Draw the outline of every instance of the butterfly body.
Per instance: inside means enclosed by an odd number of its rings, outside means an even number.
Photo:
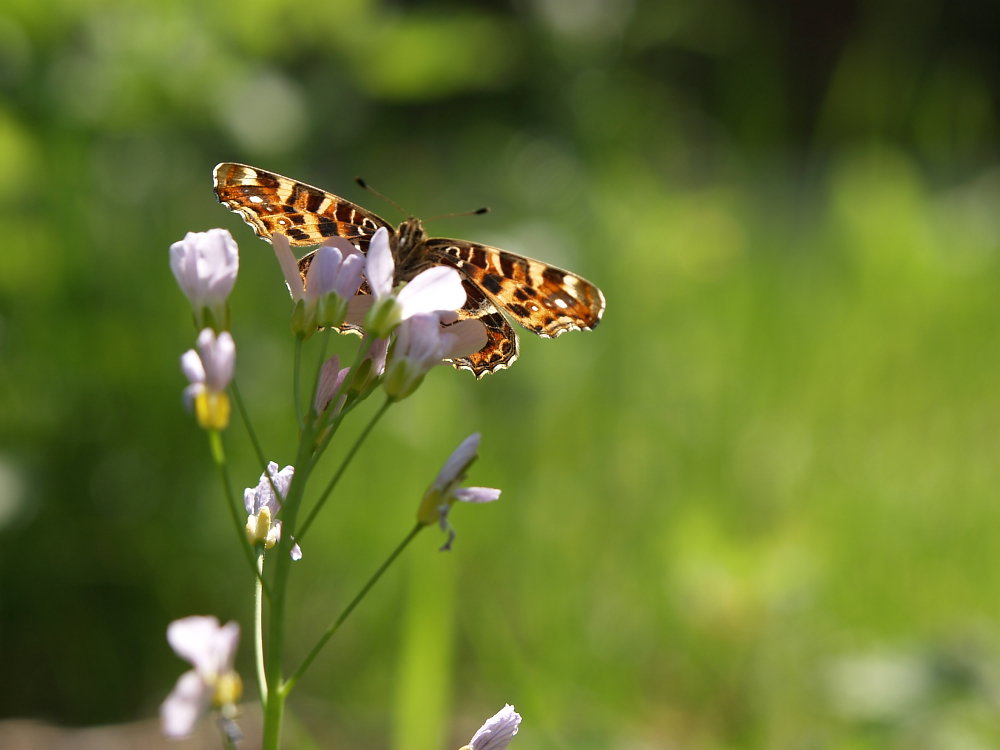
[[[233,163],[221,163],[215,167],[215,191],[219,201],[241,216],[261,238],[269,241],[273,233],[285,234],[293,246],[318,245],[331,236],[344,237],[365,253],[370,238],[381,227],[387,228],[396,265],[396,282],[408,281],[423,270],[439,264],[458,270],[468,298],[458,317],[477,319],[486,327],[487,343],[480,351],[450,361],[457,368],[471,370],[477,378],[510,366],[518,356],[517,336],[502,312],[541,337],[554,338],[569,330],[590,330],[598,325],[605,307],[605,297],[595,285],[567,271],[486,245],[455,239],[429,238],[419,219],[408,218],[395,228],[379,216],[343,198],[286,177],[254,167]],[[300,272],[304,273],[312,259],[312,253],[300,259]]]

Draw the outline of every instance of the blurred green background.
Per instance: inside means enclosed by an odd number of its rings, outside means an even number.
[[[507,700],[526,717],[514,748],[963,748],[1000,745],[1000,568],[997,429],[1000,424],[1000,100],[1000,7],[996,3],[586,0],[384,2],[8,0],[0,12],[0,217],[6,230],[0,258],[0,714],[78,726],[150,718],[184,667],[163,640],[168,621],[196,612],[249,622],[250,588],[202,435],[182,406],[178,357],[194,340],[189,310],[167,267],[168,245],[189,231],[226,226],[241,244],[241,275],[231,302],[240,382],[270,457],[287,464],[294,454],[287,294],[269,248],[213,198],[210,170],[220,160],[244,161],[336,191],[396,221],[403,217],[353,185],[358,174],[420,217],[491,206],[491,215],[430,221],[431,234],[474,238],[575,270],[603,287],[609,306],[599,329],[546,342],[524,334],[520,362],[485,381],[441,367],[379,426],[295,567],[292,655],[301,654],[410,526],[421,492],[462,437],[482,431],[482,457],[469,479],[505,490],[500,504],[455,510],[456,549],[443,555],[437,531],[425,532],[330,645],[290,701],[297,747],[454,748]],[[238,486],[254,485],[260,472],[238,421],[226,436]],[[247,638],[239,661],[252,695]]]

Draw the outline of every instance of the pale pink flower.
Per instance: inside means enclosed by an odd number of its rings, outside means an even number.
[[[252,488],[246,488],[244,492],[244,503],[248,517],[246,525],[247,536],[251,544],[263,543],[265,549],[272,549],[281,539],[281,521],[276,519],[294,475],[294,468],[289,465],[278,471],[278,464],[272,461],[268,463],[266,470],[261,476],[257,486]],[[302,554],[299,544],[293,544],[290,554],[293,560],[301,560]]]
[[[226,391],[232,379],[235,365],[235,343],[227,330],[217,335],[212,328],[204,328],[199,335],[196,344],[196,349],[189,350],[181,356],[181,368],[190,383],[184,391],[185,403],[193,410],[202,428],[221,430],[228,426],[230,407]]]
[[[189,735],[198,719],[212,706],[220,709],[231,719],[241,692],[241,681],[233,666],[239,635],[239,624],[233,621],[221,627],[218,619],[211,616],[192,616],[171,622],[167,630],[167,641],[179,656],[192,664],[193,669],[181,675],[172,691],[160,707],[161,724],[164,734],[172,738],[180,738]]]
[[[314,409],[317,414],[324,414],[335,397],[339,396],[336,402],[330,410],[330,415],[336,415],[343,406],[347,396],[340,393],[346,377],[350,372],[350,368],[340,368],[340,361],[336,354],[325,361],[321,369],[314,400]]]
[[[395,263],[390,247],[388,231],[384,228],[379,228],[370,240],[366,258],[366,275],[373,298],[373,306],[367,317],[367,328],[380,337],[385,336],[399,323],[417,314],[459,310],[465,303],[467,297],[459,274],[455,269],[441,266],[435,266],[423,271],[407,283],[398,292],[394,292]]]
[[[504,750],[518,732],[521,717],[514,709],[512,705],[507,704],[499,712],[485,722],[483,726],[476,732],[468,744],[459,750]]]
[[[223,229],[212,229],[205,232],[188,232],[183,240],[173,243],[170,248],[170,266],[180,287],[191,303],[199,326],[211,326],[218,329],[226,328],[226,300],[231,292],[236,279],[239,263],[237,244],[228,231]]]
[[[502,490],[485,487],[458,487],[459,483],[465,479],[469,466],[477,459],[480,439],[480,433],[474,433],[464,440],[449,457],[433,482],[425,493],[418,514],[418,522],[424,525],[436,523],[449,535],[441,550],[449,550],[456,534],[447,519],[454,502],[486,503],[499,499]]]
[[[390,397],[398,400],[407,397],[419,386],[427,372],[446,359],[465,355],[479,350],[486,342],[485,328],[479,321],[469,320],[456,321],[448,325],[442,325],[442,317],[455,321],[455,313],[417,313],[403,321],[395,331],[395,341],[386,368],[384,387]]]
[[[338,237],[330,238],[314,252],[304,280],[299,272],[298,262],[292,252],[288,238],[284,234],[274,233],[271,238],[272,245],[292,297],[296,304],[295,319],[293,325],[295,332],[308,337],[319,328],[340,326],[348,315],[348,303],[354,298],[361,283],[364,260],[362,255],[348,240]]]

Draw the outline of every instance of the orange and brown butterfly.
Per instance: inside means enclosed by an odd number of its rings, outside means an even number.
[[[334,194],[263,169],[236,163],[220,163],[214,169],[214,188],[219,201],[238,214],[266,241],[276,232],[286,236],[292,246],[317,245],[334,236],[346,238],[361,251],[366,253],[371,236],[381,227],[387,228],[396,265],[396,283],[410,280],[422,270],[438,264],[458,270],[468,299],[458,314],[461,319],[478,319],[486,327],[487,343],[480,351],[450,361],[456,368],[470,370],[477,378],[510,366],[518,357],[518,339],[505,314],[540,337],[554,338],[569,330],[590,330],[598,325],[605,308],[605,299],[599,288],[581,277],[558,268],[490,246],[461,240],[428,237],[419,219],[408,218],[396,228],[372,212]],[[298,262],[303,276],[312,259],[312,252]]]

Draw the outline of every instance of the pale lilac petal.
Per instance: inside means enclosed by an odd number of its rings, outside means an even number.
[[[205,372],[205,383],[213,390],[219,392],[223,391],[228,387],[233,375],[235,363],[235,344],[230,332],[224,331],[218,335],[210,328],[204,328],[199,335],[196,344]]]
[[[203,383],[193,383],[184,388],[182,395],[183,402],[187,411],[193,411],[195,402],[198,396],[206,390]]]
[[[333,290],[343,257],[339,249],[328,245],[324,245],[316,250],[307,273],[306,290],[306,298],[317,298],[324,295]]]
[[[449,457],[443,466],[434,482],[433,487],[441,492],[450,485],[462,478],[468,467],[476,457],[481,437],[481,433],[473,433],[462,442]]]
[[[267,466],[265,472],[261,474],[257,487],[246,490],[253,495],[252,505],[248,505],[248,499],[245,493],[245,503],[247,512],[257,516],[262,508],[267,507],[273,519],[280,510],[282,502],[287,495],[288,488],[294,474],[293,466],[286,466],[278,472],[278,466],[276,462],[270,461]],[[277,498],[274,492],[275,488],[279,494]]]
[[[475,733],[468,746],[472,750],[503,750],[517,733],[521,719],[512,706],[508,704],[496,714],[485,722],[483,726]]]
[[[380,227],[370,239],[366,259],[366,274],[372,293],[379,298],[390,294],[393,286],[394,262],[390,248],[388,231],[384,227]]]
[[[445,338],[437,316],[429,313],[421,313],[404,320],[397,330],[397,342],[393,357],[409,360],[415,370],[426,372],[443,359],[449,348],[450,340]]]
[[[453,339],[446,355],[448,359],[465,356],[479,351],[487,344],[488,340],[485,326],[479,320],[468,319],[459,321],[447,326],[445,330]]]
[[[203,384],[206,378],[205,371],[201,358],[196,350],[192,349],[185,352],[181,358],[181,369],[185,376],[192,385],[197,384]]]
[[[290,552],[291,559],[294,561],[299,561],[302,557],[302,552],[300,546],[296,543],[294,543]]]
[[[271,243],[280,267],[285,278],[286,284],[293,299],[297,301],[303,298],[305,293],[303,281],[298,269],[298,262],[291,250],[289,240],[284,234],[274,233],[271,237]]]
[[[345,261],[348,257],[355,256],[364,261],[364,256],[351,241],[343,237],[335,236],[324,240],[323,245],[335,248],[340,252]]]
[[[377,377],[383,374],[385,370],[389,344],[389,338],[380,338],[373,341],[369,349],[367,357],[372,361],[372,377]]]
[[[239,625],[235,622],[230,622],[221,627],[217,618],[213,616],[191,616],[170,623],[167,630],[167,641],[177,654],[192,664],[197,672],[204,675],[216,675],[231,666],[239,636]]]
[[[401,316],[404,320],[418,313],[428,313],[440,310],[458,310],[465,304],[467,295],[462,285],[460,275],[455,269],[437,266],[422,272],[404,286],[397,298],[401,308]]]
[[[476,503],[486,503],[498,500],[501,494],[501,490],[493,488],[479,487],[468,487],[455,489],[452,494],[457,501]]]
[[[335,291],[342,297],[349,299],[356,294],[361,284],[366,258],[355,249],[355,253],[345,254],[342,264],[340,273]]]
[[[224,303],[234,285],[238,269],[238,247],[229,232],[223,229],[213,229],[206,232],[188,232],[184,239],[171,245],[170,252],[170,266],[181,289],[195,307],[213,306]]]
[[[274,485],[280,495],[279,508],[281,503],[287,495],[289,487],[294,475],[294,467],[288,465],[275,474],[273,469],[268,468],[274,480]],[[276,463],[274,468],[276,469]]]
[[[162,731],[168,737],[177,739],[190,735],[196,722],[209,706],[213,691],[195,671],[191,670],[181,675],[174,688],[161,705],[160,714]]]
[[[348,297],[348,305],[345,318],[345,322],[359,327],[363,322],[368,312],[374,304],[374,299],[371,295],[365,294]]]
[[[314,400],[314,409],[318,415],[325,411],[332,400],[338,393],[346,377],[350,371],[350,368],[340,368],[340,360],[335,354],[327,360],[322,366]]]

